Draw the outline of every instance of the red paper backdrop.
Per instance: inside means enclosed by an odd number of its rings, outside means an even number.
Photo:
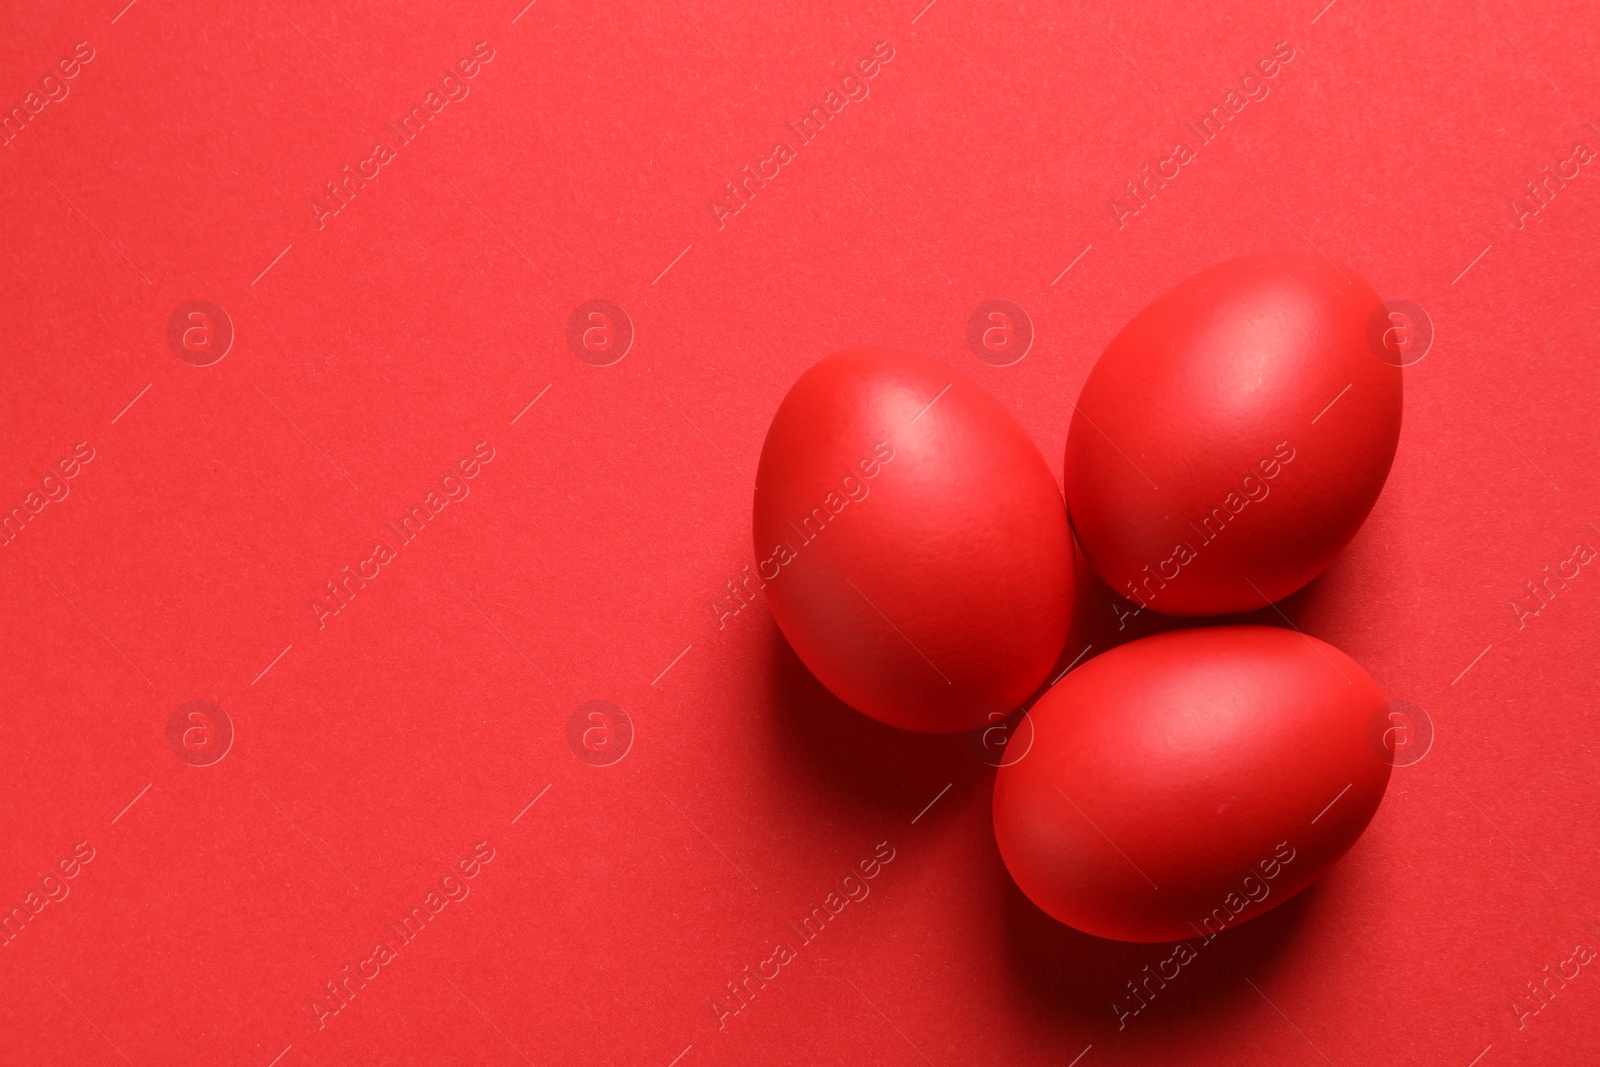
[[[713,1063],[1544,1064],[1581,1062],[1600,1027],[1600,972],[1571,961],[1576,942],[1599,943],[1594,778],[1600,578],[1573,550],[1600,544],[1594,351],[1600,179],[1573,146],[1600,147],[1596,20],[1584,4],[1291,2],[1156,5],[930,3],[715,5],[696,0],[408,5],[262,0],[227,6],[78,1],[5,12],[0,40],[0,292],[5,320],[0,509],[21,508],[0,554],[2,908],[24,910],[0,957],[0,1061],[8,1064]],[[1015,411],[1059,473],[1070,400],[1116,328],[1166,286],[1217,260],[1268,247],[1318,248],[1432,318],[1433,349],[1407,373],[1406,425],[1389,486],[1349,552],[1285,609],[1300,627],[1344,647],[1436,734],[1426,759],[1399,769],[1371,830],[1321,883],[1286,907],[1214,941],[1119,1030],[1114,1007],[1172,948],[1096,942],[1044,919],[1008,882],[989,830],[991,773],[964,738],[899,734],[842,708],[801,669],[759,601],[721,619],[712,605],[749,560],[750,484],[766,424],[788,383],[821,354],[858,342],[913,347],[970,373]],[[968,317],[995,298],[1018,304],[1037,335],[1020,363],[992,367],[967,347]],[[611,365],[567,340],[573,309],[598,298],[629,317],[632,347]],[[568,722],[591,699],[624,709],[633,739],[622,761],[601,766]],[[1086,580],[1065,661],[1122,640],[1106,589]],[[790,129],[881,43],[889,59],[809,144]],[[1187,130],[1276,48],[1291,55],[1209,144]],[[236,335],[219,363],[183,343],[194,299],[221,309]],[[809,942],[792,928],[864,860],[877,876]],[[1196,156],[1139,206],[1124,189],[1183,139]],[[386,162],[365,163],[414,106],[429,121]],[[195,699],[219,706],[234,736],[217,763],[223,719],[169,721]],[[439,512],[411,542],[389,529],[432,494]],[[372,175],[334,214],[325,186],[346,168]],[[1578,569],[1519,615],[1525,583]],[[746,165],[770,178],[713,209]],[[419,906],[430,921],[410,943],[389,926]],[[324,584],[366,573],[336,615]]]

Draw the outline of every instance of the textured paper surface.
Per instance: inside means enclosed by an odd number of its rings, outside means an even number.
[[[9,1064],[972,1064],[1544,1064],[1581,1062],[1600,1023],[1600,972],[1574,961],[1575,944],[1600,944],[1594,768],[1600,575],[1576,559],[1600,546],[1594,348],[1600,196],[1595,20],[1582,5],[1247,4],[703,3],[392,5],[265,0],[228,6],[118,0],[4,12],[0,101],[11,117],[0,152],[1,508],[16,515],[0,553],[0,683],[8,742],[0,756],[0,907],[25,912],[0,955],[0,1061]],[[1204,946],[1119,1029],[1117,1008],[1174,950],[1080,937],[1042,917],[1009,883],[988,826],[992,773],[965,738],[902,735],[843,709],[797,664],[761,603],[726,599],[750,557],[750,485],[766,424],[790,381],[822,354],[857,342],[912,347],[971,374],[1018,415],[1058,474],[1072,397],[1119,324],[1172,283],[1218,260],[1274,247],[1320,250],[1425,311],[1436,336],[1407,376],[1405,428],[1389,486],[1349,552],[1282,611],[1361,661],[1434,741],[1394,782],[1368,834],[1320,884],[1288,906]],[[1125,639],[1106,588],[1086,579],[1064,662]],[[969,319],[1001,300],[1018,348],[969,347]],[[1227,117],[1208,142],[1193,133],[1214,107]]]

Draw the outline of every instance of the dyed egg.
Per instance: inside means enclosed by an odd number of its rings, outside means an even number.
[[[1078,541],[1097,572],[1116,593],[1157,612],[1185,617],[1253,611],[1294,592],[1317,576],[1351,540],[1379,495],[1396,451],[1402,412],[1402,376],[1391,352],[1369,342],[1369,323],[1385,313],[1377,293],[1356,275],[1315,255],[1278,252],[1250,256],[1210,268],[1186,280],[1138,313],[1112,340],[1086,379],[1069,431],[1065,465],[1066,497]]]
[[[1345,853],[1368,825],[1385,792],[1392,764],[1368,727],[1385,712],[1385,695],[1361,667],[1332,645],[1290,630],[1255,625],[1169,631],[1114,648],[1067,675],[1030,709],[1035,741],[1025,757],[997,772],[993,811],[996,838],[1007,869],[1028,898],[1059,921],[1092,935],[1128,941],[1157,941],[1212,936],[1284,903],[1309,885]]]
[[[976,727],[993,711],[1014,709],[1044,682],[1064,643],[1071,609],[1073,553],[1064,502],[1047,463],[1021,426],[985,390],[941,362],[886,348],[856,348],[826,357],[803,374],[782,401],[769,428],[759,463],[753,525],[758,577],[776,621],[798,656],[819,680],[845,703],[887,724],[928,732],[956,732]]]

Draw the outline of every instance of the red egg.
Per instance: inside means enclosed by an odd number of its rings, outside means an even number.
[[[1065,641],[1071,606],[1073,555],[1064,502],[1048,465],[1021,426],[982,388],[944,364],[908,352],[859,347],[824,358],[798,378],[772,420],[760,459],[753,522],[758,572],[774,617],[801,660],[825,686],[847,704],[887,724],[928,732],[960,732],[980,724],[991,711],[1010,711],[1044,682]]]
[[[1299,589],[1319,574],[1349,542],[1370,511],[1387,477],[1397,444],[1402,411],[1402,376],[1390,352],[1368,342],[1369,321],[1382,314],[1380,298],[1365,281],[1315,255],[1275,252],[1229,261],[1189,278],[1142,310],[1112,340],[1087,378],[1070,425],[1065,464],[1066,495],[1075,533],[1092,566],[1116,593],[1157,612],[1186,617],[1256,610]]]
[[[1027,756],[997,772],[993,812],[996,837],[1007,868],[1028,898],[1059,921],[1096,936],[1131,942],[1209,937],[1280,905],[1308,886],[1345,853],[1368,825],[1386,790],[1392,757],[1372,724],[1385,716],[1385,695],[1349,656],[1324,642],[1284,628],[1230,626],[1173,631],[1124,644],[1082,665],[1044,695],[1029,712],[1035,736]]]

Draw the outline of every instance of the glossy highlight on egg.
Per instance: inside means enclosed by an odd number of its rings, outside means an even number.
[[[1139,607],[1179,617],[1254,611],[1293,593],[1319,575],[1353,538],[1380,494],[1396,450],[1402,420],[1402,371],[1369,342],[1368,325],[1382,301],[1356,273],[1310,253],[1269,252],[1225,262],[1190,277],[1145,306],[1113,339],[1093,367],[1074,407],[1065,456],[1065,488],[1074,530],[1092,566],[1113,591]]]
[[[847,704],[889,725],[926,732],[962,732],[984,723],[989,712],[1012,710],[1043,684],[1064,643],[1071,610],[1074,560],[1064,501],[1048,465],[1027,434],[998,401],[968,378],[934,359],[888,348],[855,348],[823,358],[798,379],[775,413],[761,454],[752,524],[758,572],[772,614],[797,655],[824,685]]]
[[[1035,738],[1027,757],[998,770],[994,794],[994,831],[1004,863],[1020,888],[1040,908],[1066,925],[1103,938],[1146,942],[1214,935],[1272,909],[1304,890],[1351,848],[1373,817],[1386,790],[1391,764],[1369,743],[1369,724],[1386,703],[1381,689],[1353,659],[1328,643],[1292,630],[1261,626],[1218,626],[1174,631],[1129,642],[1088,661],[1049,690],[1028,712]]]

